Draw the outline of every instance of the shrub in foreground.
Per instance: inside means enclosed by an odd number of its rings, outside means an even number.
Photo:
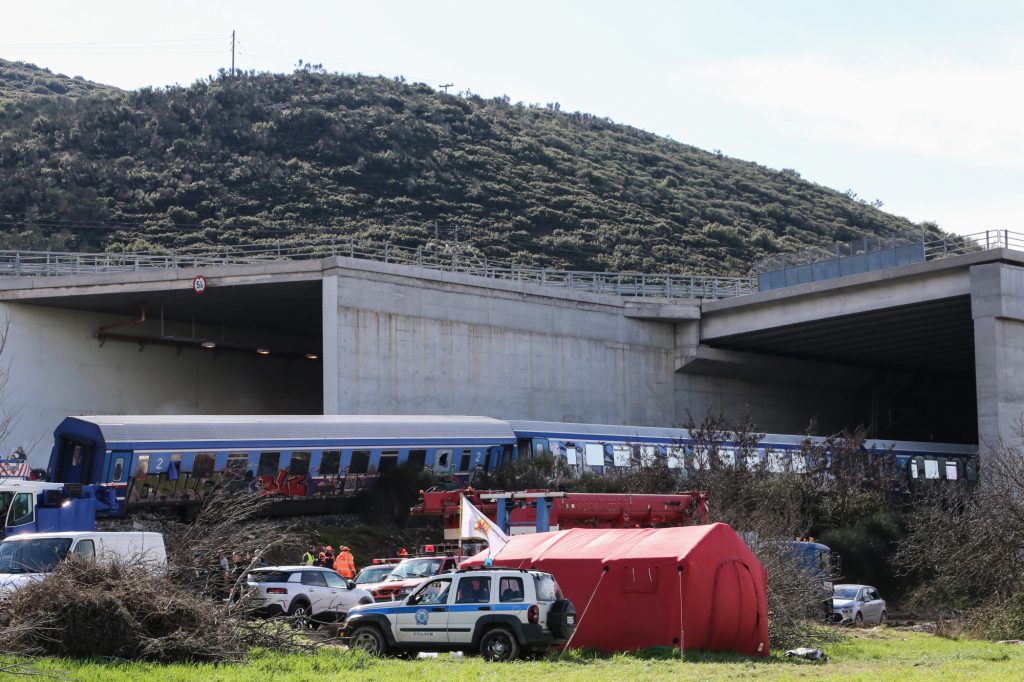
[[[306,646],[286,624],[249,620],[241,609],[205,599],[180,588],[165,577],[154,575],[141,567],[75,560],[61,563],[52,574],[9,595],[0,611],[0,639],[6,652],[19,655],[41,655],[80,658],[106,657],[163,662],[184,661],[241,661],[255,647],[283,651],[295,651]]]

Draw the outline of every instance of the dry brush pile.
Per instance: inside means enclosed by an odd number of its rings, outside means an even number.
[[[168,570],[156,573],[137,562],[71,560],[60,563],[53,573],[8,595],[0,609],[0,639],[4,652],[24,656],[46,655],[81,658],[111,658],[165,662],[180,661],[242,661],[255,647],[292,652],[311,647],[310,642],[283,620],[269,622],[252,618],[242,599],[222,599],[226,588],[238,596],[245,586],[244,573],[238,571],[225,586],[217,559],[236,550],[240,541],[251,540],[250,546],[267,548],[265,521],[257,517],[263,502],[251,495],[213,495],[194,522],[167,536]],[[260,560],[257,554],[248,568]]]

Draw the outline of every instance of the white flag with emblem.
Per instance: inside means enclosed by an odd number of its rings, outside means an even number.
[[[508,543],[509,537],[494,522],[489,519],[464,496],[461,496],[460,515],[460,539],[465,540],[478,539],[487,541],[489,547],[488,554],[494,556]]]

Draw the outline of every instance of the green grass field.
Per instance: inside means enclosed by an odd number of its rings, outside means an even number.
[[[411,661],[373,659],[340,650],[326,650],[316,655],[256,655],[250,662],[240,665],[160,665],[123,662],[85,662],[50,659],[24,663],[24,671],[87,682],[214,680],[228,682],[323,680],[377,680],[403,682],[410,680],[469,680],[545,680],[577,680],[581,682],[671,680],[789,680],[793,679],[894,680],[1003,680],[1024,679],[1024,646],[999,644],[970,640],[951,640],[920,633],[878,629],[852,633],[843,641],[825,648],[831,660],[823,665],[789,659],[777,654],[765,659],[748,659],[731,655],[689,654],[684,658],[671,655],[635,655],[597,656],[576,652],[560,659],[554,655],[543,661],[491,664],[474,657],[456,658],[445,655]],[[26,677],[0,672],[0,679],[50,679],[42,677]],[[0,669],[15,662],[0,658]]]

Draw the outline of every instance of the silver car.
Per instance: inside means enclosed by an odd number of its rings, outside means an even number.
[[[358,605],[371,604],[375,601],[370,592],[341,577],[331,569],[309,566],[277,566],[255,569],[248,575],[246,603],[256,614],[268,617],[286,615],[292,617],[297,627],[315,627],[320,624],[344,621],[350,609]]]
[[[838,584],[833,587],[832,604],[832,622],[861,626],[868,623],[877,624],[885,624],[887,620],[887,614],[886,603],[875,588],[867,585],[849,584]]]

